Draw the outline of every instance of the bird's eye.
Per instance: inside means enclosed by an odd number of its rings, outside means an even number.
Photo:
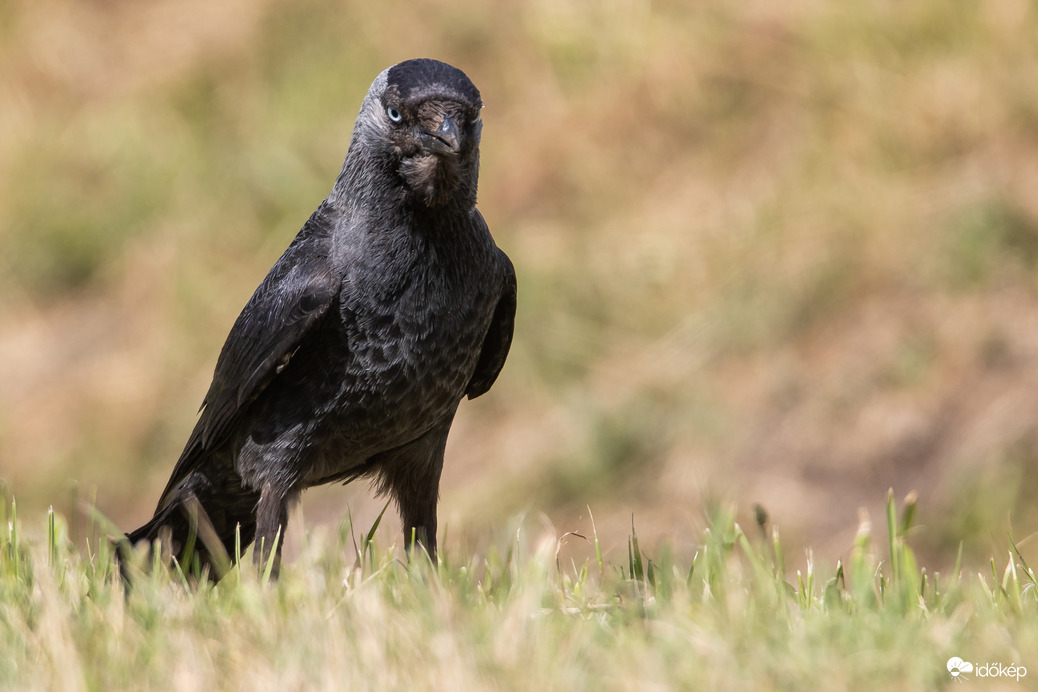
[[[392,106],[388,106],[386,111],[389,119],[395,123],[399,123],[402,119],[402,115],[399,110]]]

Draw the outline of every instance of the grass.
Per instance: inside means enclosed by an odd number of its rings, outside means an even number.
[[[565,543],[584,536],[533,535],[522,526],[474,556],[445,555],[437,566],[420,556],[408,561],[375,542],[377,524],[358,536],[346,521],[335,536],[310,536],[299,558],[285,564],[276,583],[246,560],[217,585],[201,575],[132,558],[132,586],[125,587],[96,519],[86,549],[73,549],[64,518],[50,511],[38,540],[27,540],[14,501],[2,503],[6,527],[0,534],[0,687],[7,689],[516,689],[834,689],[942,689],[954,681],[944,664],[955,655],[976,664],[1029,665],[1038,651],[1038,597],[1034,575],[1010,538],[1008,557],[990,562],[990,572],[938,574],[921,567],[906,539],[916,516],[915,498],[907,497],[898,514],[892,492],[887,498],[886,529],[875,535],[865,519],[846,561],[823,569],[808,552],[801,561],[786,556],[777,530],[744,532],[728,512],[715,514],[692,554],[679,554],[665,546],[650,557],[640,547],[632,525],[626,560],[604,558],[595,529],[587,539],[595,553],[582,562],[565,559]]]

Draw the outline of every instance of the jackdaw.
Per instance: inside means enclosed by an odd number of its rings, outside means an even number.
[[[448,431],[462,397],[475,398],[489,390],[503,366],[513,337],[517,279],[510,259],[498,249],[476,204],[482,103],[479,91],[460,69],[432,59],[411,59],[384,70],[374,81],[361,106],[343,166],[334,186],[253,294],[234,324],[221,351],[199,417],[149,522],[127,535],[132,544],[168,532],[170,550],[182,559],[191,551],[219,574],[234,558],[236,527],[243,547],[257,540],[257,559],[266,560],[278,534],[285,527],[290,505],[310,486],[367,477],[400,508],[406,547],[416,540],[435,558],[438,488]],[[278,542],[273,564],[281,562]]]

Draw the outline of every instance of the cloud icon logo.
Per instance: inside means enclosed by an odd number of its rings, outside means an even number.
[[[947,662],[947,669],[953,677],[958,677],[960,674],[973,672],[973,664],[958,657],[952,657]]]

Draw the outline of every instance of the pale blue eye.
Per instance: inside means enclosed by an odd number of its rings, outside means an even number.
[[[402,115],[399,110],[392,106],[388,106],[386,112],[391,121],[398,123],[402,120]]]

